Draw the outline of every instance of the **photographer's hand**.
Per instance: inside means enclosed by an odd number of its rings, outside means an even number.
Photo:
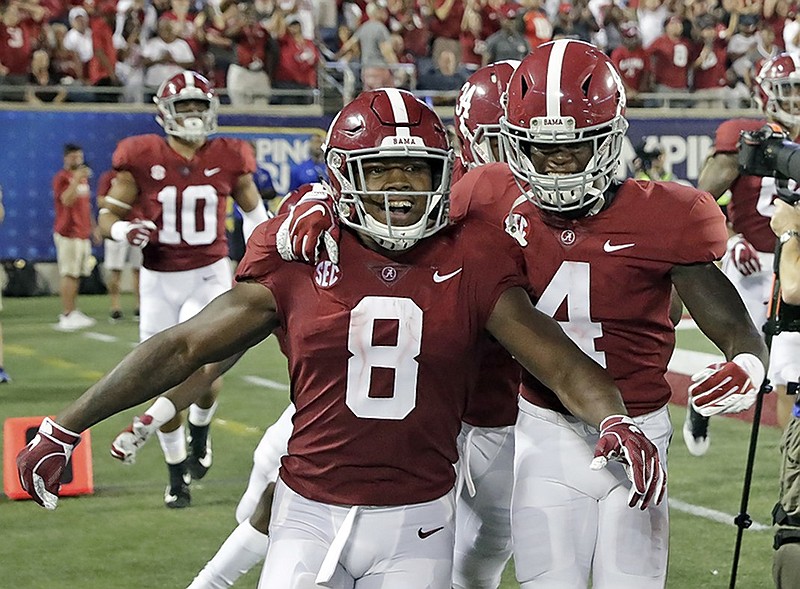
[[[789,231],[800,231],[800,207],[791,205],[781,200],[774,201],[775,210],[771,219],[770,225],[775,235],[779,237]]]

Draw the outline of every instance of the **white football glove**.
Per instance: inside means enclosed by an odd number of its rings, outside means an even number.
[[[695,410],[704,417],[725,413],[737,413],[749,409],[755,401],[765,376],[765,370],[761,361],[754,354],[743,353],[735,356],[731,361],[712,364],[692,376],[692,383],[688,390],[690,401]]]
[[[118,434],[112,442],[110,450],[111,455],[116,459],[127,465],[131,465],[135,463],[137,452],[160,427],[151,416],[144,413],[141,417],[137,416],[133,418],[133,423],[124,430]]]

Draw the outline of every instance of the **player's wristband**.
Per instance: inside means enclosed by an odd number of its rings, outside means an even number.
[[[242,211],[242,225],[243,235],[246,243],[252,233],[259,224],[267,220],[269,216],[263,202],[260,199],[256,207],[250,211]]]
[[[112,240],[119,242],[127,242],[127,235],[130,229],[131,223],[127,221],[120,220],[113,223],[110,229],[110,236]]]

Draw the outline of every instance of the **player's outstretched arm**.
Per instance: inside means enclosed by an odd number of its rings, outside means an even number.
[[[271,292],[260,284],[244,282],[239,284],[213,301],[195,317],[156,335],[140,345],[123,359],[115,368],[58,415],[55,421],[46,419],[36,436],[17,456],[18,473],[23,487],[37,503],[51,509],[56,508],[60,478],[81,431],[123,410],[153,398],[184,380],[204,364],[224,360],[254,345],[268,336],[277,325],[276,305]]]
[[[674,266],[671,273],[672,282],[688,310],[700,329],[722,352],[728,361],[711,365],[695,375],[689,393],[696,410],[706,417],[721,413],[734,413],[748,409],[754,402],[765,375],[765,368],[768,363],[768,352],[762,335],[753,323],[738,293],[726,276],[712,263]]]
[[[657,449],[628,415],[620,393],[609,375],[575,345],[552,318],[536,310],[522,288],[511,288],[500,297],[487,324],[487,330],[516,357],[522,366],[556,393],[567,409],[575,416],[598,428],[600,433],[591,468],[600,470],[611,460],[622,462],[631,484],[629,495],[629,506],[645,510],[649,505],[660,503],[664,496],[667,482],[665,466],[661,464]]]
[[[111,228],[114,224],[127,218],[139,193],[138,185],[130,172],[119,170],[107,195],[102,195],[102,205],[98,217],[98,225],[104,237],[113,239]]]
[[[183,381],[204,364],[224,360],[266,338],[277,325],[275,302],[270,291],[259,283],[238,283],[233,289],[218,297],[193,318],[156,335],[139,345],[115,368],[58,416],[57,422],[74,431],[81,431],[118,412],[151,399]]]

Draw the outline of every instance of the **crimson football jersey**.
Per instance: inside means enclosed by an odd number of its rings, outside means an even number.
[[[773,202],[778,192],[774,177],[762,177],[747,175],[739,175],[731,186],[731,200],[727,207],[728,220],[736,233],[740,233],[760,252],[774,252],[776,237],[770,226],[770,219],[774,210]],[[722,123],[717,129],[714,148],[714,153],[727,153],[734,154],[738,152],[737,145],[741,132],[758,130],[767,123],[764,119],[734,119]]]
[[[621,391],[630,414],[637,416],[664,406],[670,397],[670,388],[664,376],[674,347],[674,329],[669,319],[671,286],[670,271],[674,265],[710,262],[723,256],[727,235],[723,215],[711,195],[679,184],[629,180],[620,185],[610,207],[593,216],[570,221],[543,212],[520,195],[508,166],[493,163],[470,172],[453,188],[452,201],[463,204],[462,190],[473,192],[468,207],[454,206],[454,214],[505,225],[522,246],[529,285],[539,310],[557,319],[565,331],[585,353],[607,369]],[[530,402],[550,409],[567,412],[554,394],[526,373],[520,393]],[[519,199],[510,216],[507,211]]]
[[[622,45],[615,48],[612,52],[610,58],[619,71],[626,88],[641,92],[646,74],[650,72],[650,66],[649,57],[647,51],[641,47],[631,49]]]
[[[240,176],[254,172],[256,168],[255,155],[249,144],[241,140],[228,138],[216,138],[208,140],[189,161],[169,146],[165,138],[154,134],[137,136],[122,140],[115,151],[112,159],[114,170],[131,172],[139,190],[138,201],[145,217],[157,224],[158,234],[143,250],[143,267],[164,272],[184,271],[210,265],[228,254],[225,230],[227,199],[231,194]]]
[[[482,353],[477,385],[467,401],[467,407],[462,419],[466,423],[478,427],[499,427],[513,425],[516,421],[518,406],[517,400],[522,369],[506,349],[488,335],[482,345]],[[473,197],[481,201],[481,195],[473,196],[472,192],[465,190],[455,190],[451,191],[451,219],[463,219]],[[457,181],[464,177],[468,170],[461,157],[457,157],[454,164],[452,182],[457,187]],[[496,219],[488,218],[489,222],[497,226]]]
[[[354,232],[342,229],[339,266],[325,260],[315,266],[285,263],[276,252],[275,233],[283,220],[280,216],[257,227],[237,271],[237,281],[255,280],[269,288],[277,301],[282,349],[288,357],[292,399],[296,407],[293,433],[281,469],[281,478],[296,492],[312,500],[339,505],[402,505],[429,501],[444,495],[454,486],[457,439],[468,392],[474,386],[485,325],[499,296],[507,289],[524,283],[519,249],[507,235],[484,223],[470,221],[443,230],[393,259],[363,246]]]

